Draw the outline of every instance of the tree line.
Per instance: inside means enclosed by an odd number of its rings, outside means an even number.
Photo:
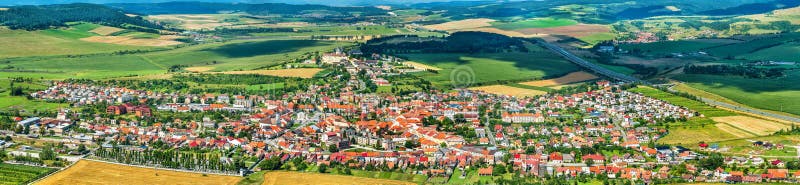
[[[125,149],[117,147],[111,148],[100,148],[96,150],[94,155],[104,159],[126,164],[145,165],[153,165],[161,167],[176,169],[198,170],[228,172],[236,172],[241,168],[245,167],[244,162],[240,159],[235,158],[231,161],[225,161],[221,160],[223,155],[215,153],[205,153],[183,152],[175,150],[154,150],[146,149],[141,151]]]
[[[492,33],[467,31],[469,32],[456,32],[449,36],[436,39],[432,37],[428,39],[423,39],[417,36],[409,35],[402,35],[379,38],[370,40],[359,48],[366,53],[455,53],[478,53],[482,52],[493,53],[509,51],[520,51],[527,52],[526,48],[521,40],[503,35]]]
[[[110,26],[136,30],[141,32],[158,33],[158,29],[163,29],[163,27],[137,16],[133,17],[126,15],[123,11],[105,6],[101,5],[79,3],[79,4],[46,5],[38,6],[18,6],[12,7],[5,11],[0,11],[0,23],[12,29],[37,30],[48,29],[54,27],[65,27],[70,22],[78,22],[82,21],[95,23]]]

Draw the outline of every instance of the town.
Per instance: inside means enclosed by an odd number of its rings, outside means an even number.
[[[286,163],[354,169],[396,171],[433,177],[451,178],[455,172],[466,176],[468,170],[476,170],[480,176],[490,176],[514,173],[521,177],[622,179],[644,183],[675,182],[751,182],[774,181],[793,182],[800,177],[800,172],[790,174],[781,160],[756,157],[725,157],[712,153],[720,147],[701,143],[703,151],[694,151],[681,146],[656,145],[656,140],[670,133],[665,129],[651,126],[705,116],[698,112],[626,90],[633,85],[603,80],[593,82],[585,91],[572,94],[552,94],[530,97],[517,97],[464,89],[448,92],[433,91],[395,95],[357,92],[369,83],[380,85],[390,83],[385,78],[401,74],[414,67],[401,65],[394,57],[372,56],[376,60],[360,60],[338,50],[323,55],[322,62],[350,73],[332,77],[346,85],[309,86],[307,91],[276,96],[249,94],[191,94],[176,92],[159,92],[80,82],[54,82],[48,89],[30,94],[33,98],[54,102],[68,102],[77,107],[92,107],[100,112],[74,112],[65,107],[52,117],[15,117],[16,124],[7,132],[33,138],[59,138],[70,147],[57,151],[80,155],[93,159],[128,164],[232,175],[245,175],[254,171],[275,169]],[[760,173],[723,169],[728,165],[775,166]],[[205,155],[171,155],[169,149],[198,152]],[[38,163],[29,157],[16,157],[17,163]],[[72,150],[79,146],[98,145],[96,150]],[[10,155],[31,155],[23,149]],[[184,116],[155,116],[161,113],[175,114]],[[11,146],[14,141],[7,141],[4,146]]]

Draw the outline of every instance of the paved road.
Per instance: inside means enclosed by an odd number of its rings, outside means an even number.
[[[538,40],[539,44],[562,56],[568,60],[580,66],[590,70],[594,72],[610,78],[625,82],[636,82],[647,83],[643,81],[634,77],[630,76],[610,70],[595,64],[587,61],[571,53],[560,47],[546,42],[547,41]]]
[[[539,40],[538,43],[543,46],[563,56],[570,61],[578,65],[605,76],[618,80],[626,82],[640,82],[648,85],[648,83],[637,78],[620,73],[612,71],[578,57],[558,46]],[[800,123],[800,118],[777,114],[756,109],[738,106],[701,97],[700,99],[707,104],[744,112],[750,113],[781,120],[786,120],[791,122]],[[670,91],[674,91],[671,88]]]

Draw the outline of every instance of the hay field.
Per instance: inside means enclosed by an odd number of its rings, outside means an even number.
[[[566,26],[543,28],[531,28],[516,30],[519,32],[526,35],[546,34],[551,35],[565,35],[575,37],[584,37],[592,35],[598,33],[609,33],[610,29],[608,26],[595,24],[578,24],[574,25]]]
[[[522,97],[530,97],[534,96],[547,94],[547,92],[543,91],[515,87],[503,85],[491,85],[487,86],[473,87],[468,89],[483,91],[489,93],[496,94],[513,96]]]
[[[242,178],[231,176],[210,175],[204,176],[198,173],[190,173],[126,166],[94,161],[81,160],[69,168],[53,175],[36,183],[38,185],[83,184],[124,184],[128,185],[137,184],[147,185],[162,184],[191,184],[195,185],[204,184],[214,185],[229,184],[236,184]]]
[[[421,63],[408,61],[409,62],[403,62],[403,64],[411,66],[416,69],[429,70],[434,70],[438,71],[439,70],[443,70],[440,68],[424,64]]]
[[[727,116],[723,117],[718,117],[710,118],[717,122],[721,122],[729,124],[734,127],[751,132],[757,135],[762,136],[771,134],[782,129],[789,129],[790,126],[775,122],[765,120],[746,116]]]
[[[295,69],[290,69],[268,70],[254,70],[240,71],[236,71],[220,72],[226,74],[253,74],[266,75],[284,77],[291,77],[308,78],[312,78],[316,74],[324,69],[318,68],[297,68]]]
[[[178,41],[163,39],[135,39],[131,37],[125,36],[91,36],[93,37],[81,38],[80,40],[91,42],[102,43],[118,44],[122,45],[143,46],[168,46],[177,45],[183,43]]]
[[[754,137],[755,135],[744,131],[738,128],[732,126],[726,123],[719,123],[714,125],[721,130],[735,136],[739,138],[745,138]]]
[[[288,172],[269,172],[264,174],[264,181],[263,185],[282,185],[286,184],[301,185],[338,185],[361,184],[384,185],[412,185],[415,183],[401,181],[380,179],[367,178],[348,176],[324,174],[312,173]]]
[[[212,29],[216,27],[223,26],[229,26],[234,24],[223,22],[218,16],[210,15],[197,15],[177,14],[172,15],[153,15],[146,17],[149,19],[159,21],[173,22],[177,22],[180,26],[186,29],[194,30],[207,29]]]
[[[477,19],[469,19],[454,21],[438,24],[424,26],[425,28],[435,30],[442,30],[446,31],[459,30],[486,27],[493,26],[489,23],[496,21],[495,20],[486,18],[481,18]]]
[[[203,66],[200,66],[196,67],[189,67],[184,69],[191,72],[204,72],[209,71],[214,69],[213,67]]]
[[[524,85],[544,87],[551,86],[560,86],[578,82],[586,81],[595,79],[600,78],[592,74],[582,71],[573,72],[561,77],[552,79],[525,82],[519,83]]]
[[[101,26],[99,27],[89,31],[103,36],[106,36],[120,31],[124,30],[124,29],[113,27],[105,26]]]

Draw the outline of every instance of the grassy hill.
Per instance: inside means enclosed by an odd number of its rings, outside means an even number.
[[[96,43],[79,40],[78,39],[98,35],[87,31],[98,25],[88,24],[82,24],[69,28],[53,29],[34,31],[12,30],[0,28],[0,43],[14,43],[13,47],[0,47],[0,58],[35,56],[64,55],[73,55],[97,53],[103,53],[126,50],[141,50],[158,49],[155,47],[135,46],[100,43]]]
[[[800,71],[793,71],[785,77],[777,79],[751,79],[742,77],[738,77],[714,75],[678,75],[675,79],[685,82],[692,87],[708,92],[714,93],[743,104],[757,108],[769,110],[782,111],[797,115],[800,115],[800,83],[797,82],[800,77]]]

